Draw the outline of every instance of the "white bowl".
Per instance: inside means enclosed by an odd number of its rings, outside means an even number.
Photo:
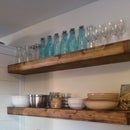
[[[79,98],[69,98],[68,101],[68,103],[73,103],[82,104],[83,103],[83,99]]]
[[[12,105],[15,107],[28,107],[29,105],[29,101],[28,96],[12,96]]]
[[[103,100],[105,101],[100,101],[96,100],[98,101],[94,100],[88,100],[84,101],[85,106],[90,109],[97,110],[104,110],[115,109],[113,108],[117,107],[118,103],[118,101],[107,101]]]
[[[78,104],[68,104],[71,109],[83,109],[84,108],[84,104],[78,105],[80,104],[76,105]]]

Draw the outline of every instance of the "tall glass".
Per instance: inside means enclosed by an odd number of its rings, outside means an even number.
[[[20,63],[24,61],[23,52],[23,51],[22,47],[16,47],[17,51],[16,52],[16,63]]]

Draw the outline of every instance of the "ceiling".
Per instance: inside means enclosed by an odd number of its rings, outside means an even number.
[[[47,19],[58,15],[74,9],[78,8],[82,6],[93,2],[97,0],[0,0],[0,37],[3,37],[10,34],[15,32],[39,22]]]

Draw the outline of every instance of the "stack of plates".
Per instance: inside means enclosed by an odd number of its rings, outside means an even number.
[[[88,93],[88,98],[84,100],[84,103],[87,108],[97,110],[103,110],[114,109],[116,106],[117,108],[117,106],[119,102],[119,94],[117,93]]]
[[[82,109],[84,106],[83,99],[79,98],[69,98],[68,100],[68,104],[70,108],[75,109]]]

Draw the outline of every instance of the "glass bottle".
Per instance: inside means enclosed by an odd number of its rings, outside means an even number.
[[[45,47],[46,43],[45,42],[45,38],[41,38],[40,45],[40,58],[45,58]]]
[[[47,39],[47,43],[45,52],[45,56],[47,56],[48,57],[53,55],[54,54],[53,51],[53,47],[52,36],[49,35]]]
[[[61,45],[60,50],[61,52],[59,53],[64,54],[68,52],[68,36],[67,31],[63,31],[62,36],[61,44],[60,47]]]
[[[87,48],[87,39],[85,35],[85,30],[84,26],[80,26],[79,28],[78,41],[78,50],[81,50]]]
[[[73,27],[70,31],[70,34],[68,42],[69,50],[69,52],[73,52],[78,50],[78,43],[76,39],[75,33],[75,29]]]
[[[60,53],[60,45],[59,34],[57,32],[54,36],[54,55],[59,55]]]

